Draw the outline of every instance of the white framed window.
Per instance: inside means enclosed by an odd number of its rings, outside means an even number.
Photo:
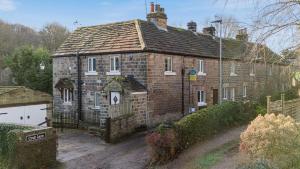
[[[250,66],[250,76],[255,76],[255,63],[251,63]]]
[[[165,57],[164,68],[165,72],[163,73],[166,75],[176,75],[176,72],[173,72],[173,62],[172,57],[167,57],[166,59]]]
[[[233,61],[230,66],[230,76],[236,76],[237,75],[236,72],[236,65]]]
[[[270,76],[272,76],[272,73],[273,65],[269,65],[268,74]]]
[[[71,104],[72,96],[72,94],[70,90],[66,88],[64,88],[63,91],[63,98],[64,104]]]
[[[229,96],[228,93],[229,95],[228,91],[228,87],[224,87],[223,90],[223,99],[225,100],[229,99]]]
[[[88,58],[88,72],[96,72],[96,58]]]
[[[243,89],[242,92],[243,90],[242,94],[243,92],[243,97],[247,97],[247,86],[245,85],[243,85]]]
[[[120,57],[118,56],[111,56],[110,59],[110,72],[107,72],[107,75],[121,75],[120,68],[120,64],[121,66],[120,61]]]
[[[110,103],[111,105],[115,105],[120,104],[120,92],[110,92]]]
[[[206,75],[205,70],[205,64],[204,60],[199,60],[199,70],[198,75]]]
[[[101,96],[99,92],[97,92],[96,91],[94,100],[95,104],[95,109],[100,109],[100,96]]]
[[[235,88],[231,88],[230,93],[230,99],[231,101],[235,101]]]
[[[201,90],[200,91],[199,90],[197,94],[198,98],[198,106],[205,106],[206,104],[206,95],[205,91]]]

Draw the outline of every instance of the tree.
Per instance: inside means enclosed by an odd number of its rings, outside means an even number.
[[[39,48],[35,49],[31,46],[22,46],[24,47],[17,48],[14,53],[6,58],[6,64],[12,71],[13,77],[18,85],[25,86],[34,90],[38,90],[52,94],[52,60],[48,51],[43,48]],[[40,68],[44,65],[44,69]]]
[[[49,50],[51,52],[55,52],[59,46],[63,43],[68,36],[69,35],[69,31],[64,27],[57,23],[50,23],[52,24],[48,24],[40,31],[41,41],[42,46]]]
[[[236,34],[237,34],[239,29],[241,29],[241,25],[240,27],[238,20],[232,16],[223,16],[222,19],[223,24],[222,25],[222,37],[225,38],[235,38]],[[216,27],[216,35],[219,35],[219,25],[217,22],[214,26]]]

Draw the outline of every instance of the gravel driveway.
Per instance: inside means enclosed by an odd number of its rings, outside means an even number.
[[[64,164],[64,168],[69,169],[141,169],[145,167],[149,158],[148,155],[145,140],[144,138],[146,134],[145,132],[136,134],[128,138],[121,143],[117,144],[108,144],[101,140],[100,138],[89,135],[86,131],[79,131],[73,130],[75,131],[68,131],[62,135],[59,135],[58,160]]]

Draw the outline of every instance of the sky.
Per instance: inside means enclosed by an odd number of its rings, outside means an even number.
[[[141,19],[146,20],[146,10],[149,11],[150,2],[159,3],[165,10],[168,17],[168,25],[185,28],[187,23],[192,20],[198,23],[198,31],[201,31],[203,27],[210,26],[209,22],[214,20],[216,16],[232,16],[245,25],[250,24],[255,15],[255,11],[249,1],[241,0],[232,0],[233,3],[226,4],[226,0],[0,0],[0,19],[10,23],[19,23],[30,27],[36,30],[40,30],[45,24],[49,23],[56,22],[66,27],[72,31],[73,30],[80,26],[88,26],[137,19]],[[270,44],[268,45],[276,51],[279,50],[277,45]],[[77,20],[78,24],[74,24]]]

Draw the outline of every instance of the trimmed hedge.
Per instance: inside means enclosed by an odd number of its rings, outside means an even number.
[[[253,119],[256,115],[255,110],[255,105],[250,103],[232,102],[224,102],[223,104],[219,105],[212,106],[206,109],[201,110],[185,117],[176,123],[176,130],[179,136],[180,140],[181,149],[184,149],[193,144],[197,142],[202,141],[211,136],[218,133],[223,130],[228,128],[244,124],[248,122]]]
[[[192,114],[186,116],[179,121],[171,125],[161,124],[154,132],[149,134],[146,138],[146,140],[151,149],[152,159],[154,162],[158,159],[167,159],[164,161],[174,158],[174,154],[166,154],[167,150],[171,148],[176,144],[176,152],[179,152],[193,144],[200,141],[203,141],[209,137],[222,131],[229,128],[247,123],[253,119],[257,116],[256,109],[257,105],[250,102],[246,103],[238,102],[225,102],[220,105],[215,105],[205,109],[200,110]],[[170,137],[166,137],[171,133],[168,132],[175,132],[175,137],[171,137],[175,140],[170,140]],[[166,143],[173,143],[167,146]],[[163,155],[165,155],[169,158],[164,158]],[[264,112],[261,109],[260,112]],[[163,160],[158,162],[164,162]],[[169,140],[164,140],[166,138]]]

